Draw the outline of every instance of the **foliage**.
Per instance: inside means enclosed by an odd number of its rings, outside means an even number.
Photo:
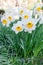
[[[25,32],[23,31],[18,33],[18,34],[15,34],[15,32],[12,31],[10,27],[6,27],[6,26],[3,27],[2,24],[0,23],[0,55],[2,55],[2,58],[3,56],[6,56],[6,58],[5,58],[6,60],[5,61],[9,58],[10,59],[11,58],[12,61],[14,64],[11,65],[29,65],[26,63],[25,62],[28,62],[28,58],[32,58],[33,57],[34,58],[34,57],[41,56],[39,55],[39,52],[41,52],[41,49],[43,51],[43,25],[41,25],[36,28],[36,30],[32,32],[32,34],[28,33],[28,32]],[[21,59],[24,59],[20,61],[20,60],[17,60],[19,56],[19,59],[21,58]],[[41,54],[43,58],[43,53]],[[24,60],[23,64],[22,63],[23,60]],[[31,63],[30,65],[32,65]],[[17,59],[15,60],[15,59]],[[27,59],[27,61],[26,60]],[[7,59],[6,58],[7,58]],[[9,61],[10,62],[10,61]],[[15,62],[14,62],[15,61]],[[8,65],[8,64],[7,65]],[[10,64],[9,64],[10,65]]]

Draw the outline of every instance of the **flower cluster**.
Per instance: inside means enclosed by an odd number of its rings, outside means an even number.
[[[23,8],[23,7],[18,7],[16,9],[10,8],[5,11],[5,14],[2,17],[1,21],[2,21],[2,23],[4,26],[9,26],[10,23],[15,21],[16,20],[18,19],[18,22],[14,23],[13,26],[11,28],[12,30],[15,31],[16,35],[18,32],[20,32],[24,30],[25,32],[29,32],[30,33],[34,30],[36,29],[36,25],[38,22],[39,21],[39,24],[43,24],[43,5],[40,4],[37,4],[34,8],[33,10],[28,10],[26,8]],[[19,19],[21,17],[21,21],[19,21]],[[33,16],[35,16],[33,17]],[[40,21],[39,20],[40,20]]]

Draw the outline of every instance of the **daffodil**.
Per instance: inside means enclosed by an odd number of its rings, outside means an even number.
[[[8,27],[11,22],[11,21],[8,20],[6,16],[3,16],[1,19],[1,21],[3,25]]]
[[[28,12],[24,12],[24,14],[22,16],[22,20],[26,21],[32,17],[31,12],[32,11],[26,11]]]
[[[9,21],[14,21],[14,15],[6,13],[8,14],[5,15]]]
[[[37,3],[34,9],[35,12],[40,13],[42,9],[42,5],[38,3]]]
[[[6,25],[7,24],[7,20],[5,19],[3,19],[2,22],[2,24]]]
[[[8,22],[7,18],[2,18],[1,21],[3,25],[3,26],[7,26],[8,27],[10,23]]]
[[[34,29],[35,31],[36,25],[37,22],[36,21],[38,20],[32,19],[29,20],[23,23],[24,31],[27,32],[31,33]]]
[[[39,12],[41,11],[41,7],[40,6],[35,9]]]
[[[23,31],[23,27],[21,21],[17,22],[17,23],[13,25],[12,30],[15,31],[16,35],[17,34],[22,31]]]
[[[18,7],[18,12],[20,16],[22,16],[26,10],[26,9],[22,7]]]

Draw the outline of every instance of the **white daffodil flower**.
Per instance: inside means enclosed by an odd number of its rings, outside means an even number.
[[[23,31],[22,21],[21,21],[17,22],[17,23],[13,25],[12,30],[15,31],[16,35],[17,34],[22,31]]]
[[[42,4],[37,3],[34,9],[34,12],[39,13],[39,15],[42,9]]]
[[[32,11],[27,11],[29,12],[24,12],[24,14],[22,16],[22,20],[26,21],[27,20],[31,18],[32,17],[31,12]]]
[[[20,16],[21,17],[24,13],[26,10],[26,9],[22,7],[18,7],[18,12]]]
[[[12,22],[14,21],[14,15],[10,14],[8,14],[6,15],[8,20]]]
[[[35,19],[32,19],[28,20],[28,21],[23,23],[24,31],[27,32],[31,33],[34,29],[35,31],[37,20]]]
[[[10,27],[9,26],[10,23],[6,17],[2,17],[1,20],[1,21],[3,25],[4,26]]]

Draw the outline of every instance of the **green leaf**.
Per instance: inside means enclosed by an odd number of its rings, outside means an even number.
[[[37,56],[41,49],[43,49],[43,24],[39,26],[41,27],[37,28],[37,31],[34,38],[34,47],[35,45],[33,52],[35,57],[36,56]]]

